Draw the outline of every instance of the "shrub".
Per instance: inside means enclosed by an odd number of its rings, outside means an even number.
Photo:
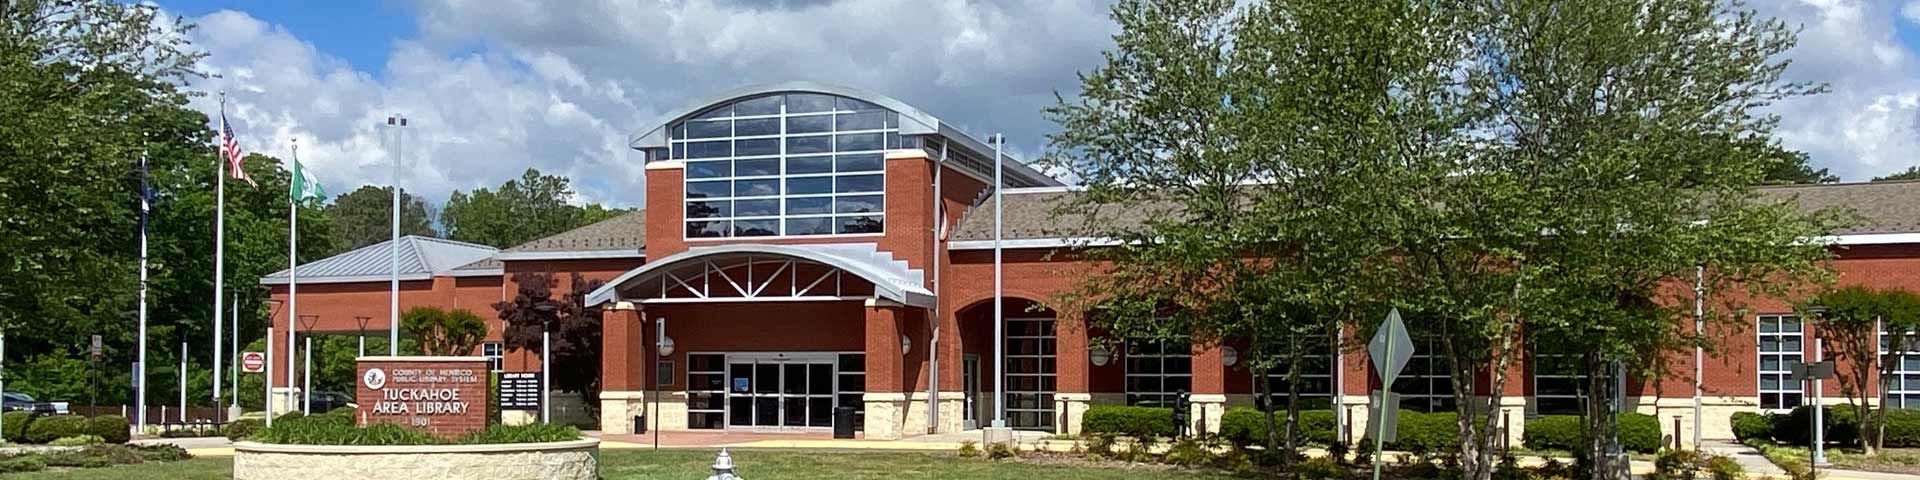
[[[1733,432],[1737,440],[1743,442],[1753,439],[1766,440],[1771,440],[1772,422],[1763,414],[1752,412],[1737,412],[1731,415],[1730,420]]]
[[[1535,418],[1525,422],[1522,442],[1527,448],[1535,450],[1560,450],[1578,453],[1585,445],[1584,426],[1581,417],[1572,415],[1549,415]],[[1661,445],[1661,434],[1657,418],[1651,415],[1628,413],[1617,418],[1618,437],[1623,449],[1641,453],[1652,453],[1658,451]]]
[[[32,443],[46,443],[60,438],[86,434],[86,418],[74,415],[58,415],[54,416],[47,416],[36,419],[29,424],[26,434],[26,441]]]
[[[49,443],[53,446],[82,446],[102,444],[104,441],[101,437],[94,435],[79,435],[77,436],[62,437]]]
[[[1706,467],[1712,480],[1745,480],[1747,477],[1743,467],[1732,457],[1721,455],[1710,455],[1707,460]]]
[[[1086,451],[1088,455],[1098,458],[1115,458],[1115,453],[1113,447],[1115,440],[1115,436],[1108,434],[1085,434]]]
[[[33,472],[45,469],[47,465],[45,461],[41,456],[35,455],[21,455],[3,459],[0,459],[0,473],[27,472]]]
[[[1920,411],[1907,409],[1888,409],[1886,413],[1886,421],[1883,441],[1884,447],[1902,447],[1907,448],[1920,447]]]
[[[567,425],[543,424],[536,423],[524,425],[490,425],[485,430],[479,431],[461,439],[459,443],[470,444],[536,443],[567,441],[581,439],[581,434],[577,428]]]
[[[989,459],[997,460],[1014,457],[1015,453],[1011,442],[995,442],[988,445],[986,449],[986,454]]]
[[[1222,416],[1219,435],[1230,443],[1239,447],[1264,444],[1266,432],[1266,421],[1264,412],[1251,408],[1240,407],[1228,409]],[[1334,412],[1330,410],[1302,410],[1299,415],[1298,428],[1302,439],[1306,442],[1321,445],[1334,445],[1336,436],[1335,427],[1336,420]],[[1284,412],[1277,412],[1276,424],[1284,430]]]
[[[237,441],[253,434],[264,427],[264,421],[259,419],[240,419],[228,423],[224,431],[225,436],[231,440]]]
[[[1399,422],[1397,426],[1398,440],[1390,444],[1392,448],[1416,452],[1442,451],[1455,449],[1459,443],[1458,439],[1457,414],[1452,412],[1423,413],[1419,412],[1401,411],[1399,415]]]
[[[976,442],[969,440],[962,442],[958,450],[958,455],[962,458],[976,458],[980,456],[980,451]]]
[[[1301,462],[1295,466],[1297,477],[1306,480],[1336,480],[1346,478],[1348,470],[1330,458],[1320,457]]]
[[[1654,453],[1660,449],[1662,442],[1662,435],[1658,419],[1652,415],[1633,413],[1628,413],[1620,416],[1617,421],[1619,441],[1624,449],[1635,452],[1644,453]]]
[[[1654,462],[1655,472],[1647,478],[1651,480],[1695,480],[1704,466],[1701,454],[1691,450],[1680,450],[1669,449],[1660,452]]]
[[[318,445],[426,445],[443,443],[424,431],[389,423],[382,423],[361,427],[324,419],[306,418],[290,418],[276,421],[272,426],[259,430],[251,438],[257,441],[268,443]]]
[[[26,443],[26,432],[29,425],[36,417],[30,412],[24,411],[5,412],[0,418],[5,424],[0,426],[4,430],[0,435],[5,441],[15,443]]]
[[[193,457],[183,448],[173,444],[154,444],[150,445],[130,445],[126,447],[132,451],[136,452],[142,460],[152,462],[169,462],[189,459]]]
[[[1084,414],[1082,424],[1084,431],[1097,434],[1111,434],[1129,436],[1138,438],[1153,437],[1169,437],[1174,435],[1175,431],[1171,408],[1107,405],[1090,407]]]
[[[121,444],[127,443],[130,439],[130,426],[127,420],[123,417],[115,415],[102,415],[87,419],[86,433],[102,438],[106,443]]]
[[[1793,409],[1789,414],[1775,416],[1772,432],[1773,438],[1778,441],[1795,445],[1808,445],[1811,441],[1812,406],[1802,406]],[[1825,407],[1824,419],[1825,427],[1824,439],[1828,442],[1844,445],[1854,445],[1859,441],[1857,421],[1854,408],[1847,405]]]
[[[1165,454],[1167,462],[1174,465],[1193,467],[1203,466],[1212,464],[1215,460],[1212,450],[1203,441],[1189,437],[1174,442]]]
[[[1581,417],[1572,415],[1548,415],[1538,417],[1525,421],[1522,442],[1525,447],[1532,450],[1553,450],[1576,451],[1581,448],[1582,441],[1581,430],[1582,432]]]

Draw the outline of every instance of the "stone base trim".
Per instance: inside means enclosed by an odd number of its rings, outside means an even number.
[[[598,439],[582,439],[573,441],[523,444],[385,446],[294,445],[237,442],[232,477],[237,480],[285,480],[291,478],[348,478],[381,480],[464,479],[488,480],[504,478],[530,478],[590,480],[598,478]]]

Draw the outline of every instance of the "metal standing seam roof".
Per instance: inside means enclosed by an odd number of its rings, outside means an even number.
[[[639,209],[604,220],[501,250],[498,258],[507,260],[526,259],[549,253],[601,252],[610,254],[625,253],[635,257],[642,253],[646,242],[645,209]]]
[[[499,251],[490,246],[412,235],[399,238],[398,272],[402,280],[428,279],[435,275],[452,273],[455,269],[489,259]],[[385,241],[298,266],[300,283],[329,283],[383,280],[391,278],[391,241]],[[260,278],[263,284],[287,284],[289,271],[282,270]]]

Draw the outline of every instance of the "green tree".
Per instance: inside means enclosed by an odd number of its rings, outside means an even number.
[[[543,351],[542,333],[551,329],[552,364],[549,369],[555,389],[580,392],[589,410],[597,411],[599,403],[602,342],[601,334],[602,310],[597,306],[589,306],[584,303],[585,295],[606,283],[600,280],[587,280],[578,273],[570,273],[570,291],[556,297],[553,289],[559,284],[550,273],[522,272],[512,275],[512,281],[519,286],[514,298],[492,305],[504,322],[503,343],[511,351],[528,351],[537,355]]]
[[[431,306],[417,306],[403,313],[401,323],[404,332],[419,343],[421,349],[428,355],[451,356],[472,355],[481,342],[485,340],[487,329],[485,322],[471,311],[463,309],[449,310]]]
[[[571,203],[575,195],[565,177],[541,174],[537,169],[529,168],[517,179],[507,181],[496,190],[480,188],[468,193],[453,191],[441,213],[442,223],[449,239],[505,248],[594,223],[625,212],[618,210],[608,210],[598,205],[576,206]]]
[[[1920,179],[1920,166],[1912,166],[1903,171],[1885,176],[1877,177],[1873,178],[1872,181],[1887,181],[1910,180]]]
[[[364,185],[353,191],[337,196],[332,203],[326,206],[326,212],[333,222],[334,244],[337,250],[329,254],[336,254],[390,240],[393,232],[392,217],[392,187]],[[401,196],[400,235],[437,236],[432,226],[433,220],[429,207],[422,199],[402,189]]]
[[[1862,447],[1869,456],[1881,448],[1886,418],[1884,409],[1874,409],[1875,402],[1868,401],[1868,383],[1877,380],[1876,391],[1885,392],[1901,378],[1894,371],[1900,367],[1894,362],[1882,362],[1882,331],[1887,332],[1887,358],[1899,358],[1914,351],[1917,339],[1909,337],[1909,332],[1920,331],[1920,296],[1904,290],[1883,290],[1857,286],[1852,286],[1828,291],[1810,300],[1799,309],[1817,328],[1827,347],[1826,354],[1838,364],[1846,366],[1835,376],[1850,405],[1862,414],[1856,416]]]

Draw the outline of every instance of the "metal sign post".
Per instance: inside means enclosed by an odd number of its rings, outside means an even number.
[[[1379,480],[1381,471],[1382,449],[1386,436],[1397,435],[1397,404],[1391,392],[1391,386],[1414,354],[1414,346],[1396,306],[1390,312],[1376,334],[1369,342],[1368,349],[1372,365],[1382,380],[1382,389],[1375,395],[1370,419],[1374,424],[1374,449],[1372,474],[1373,480]]]
[[[1824,407],[1821,403],[1820,380],[1835,377],[1835,366],[1832,360],[1823,360],[1811,364],[1799,363],[1790,366],[1790,380],[1798,382],[1810,382],[1813,384],[1814,402],[1813,414],[1811,419],[1812,435],[1812,447],[1810,451],[1810,470],[1826,463],[1824,451]],[[1815,347],[1817,359],[1821,356],[1820,342],[1816,338]]]

